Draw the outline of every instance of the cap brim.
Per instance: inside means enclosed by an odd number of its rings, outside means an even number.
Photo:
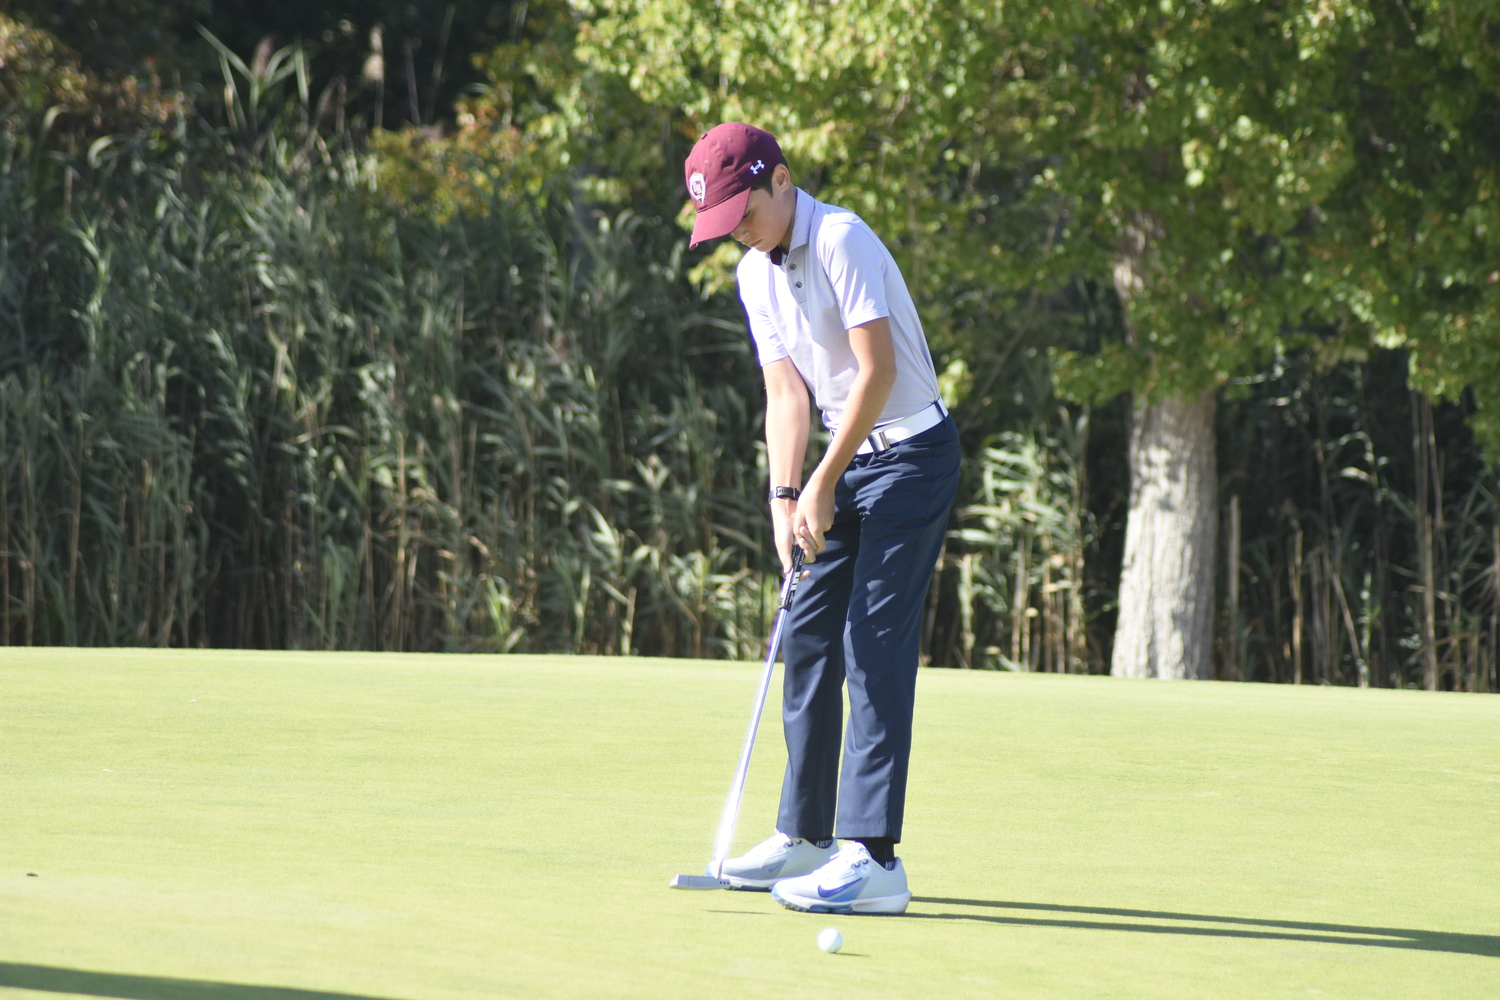
[[[751,192],[748,188],[743,191],[710,208],[698,210],[690,239],[690,248],[694,248],[702,242],[729,235],[737,229],[745,214]]]

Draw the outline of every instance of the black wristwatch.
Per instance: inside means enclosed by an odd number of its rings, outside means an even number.
[[[800,490],[794,487],[784,486],[774,488],[770,491],[769,500],[773,501],[781,499],[797,500],[800,495]]]

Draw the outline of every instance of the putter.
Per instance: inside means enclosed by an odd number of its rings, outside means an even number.
[[[786,617],[796,592],[803,562],[803,553],[800,547],[794,547],[791,570],[784,582],[777,616],[775,620],[764,670],[754,702],[749,726],[735,775],[724,806],[715,842],[711,876],[679,874],[672,877],[668,887],[679,889],[708,890],[730,888],[730,883],[722,878],[722,869],[731,845],[752,752],[779,650]]]

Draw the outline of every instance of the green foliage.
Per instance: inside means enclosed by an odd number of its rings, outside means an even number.
[[[1432,395],[1455,400],[1468,387],[1478,405],[1473,428],[1492,456],[1500,452],[1500,357],[1493,332],[1500,321],[1500,199],[1495,165],[1500,157],[1500,57],[1494,41],[1500,25],[1494,5],[1476,0],[1426,0],[1415,4],[1374,3],[1339,106],[1351,125],[1353,168],[1326,207],[1329,223],[1317,250],[1351,317],[1369,327],[1380,344],[1411,351],[1413,385]]]
[[[1035,141],[1055,159],[1040,183],[1065,198],[1073,223],[1063,234],[1055,266],[1109,275],[1127,301],[1134,358],[1101,358],[1110,371],[1101,380],[1098,367],[1066,357],[1064,388],[1087,399],[1128,387],[1153,396],[1193,396],[1255,370],[1271,354],[1308,341],[1307,322],[1336,313],[1323,282],[1314,281],[1305,237],[1321,206],[1351,166],[1345,117],[1331,105],[1347,73],[1349,39],[1365,20],[1359,5],[1319,2],[1152,3],[1070,4],[1048,21],[1045,97],[1054,111]]]
[[[754,655],[765,625],[758,476],[739,448],[751,435],[745,344],[719,315],[704,310],[661,234],[630,213],[582,217],[561,197],[558,210],[480,190],[487,209],[444,221],[428,213],[390,215],[373,164],[342,136],[318,131],[296,72],[295,47],[255,65],[223,56],[242,103],[223,131],[125,137],[65,164],[79,178],[56,237],[54,211],[30,198],[27,162],[13,158],[0,190],[10,253],[0,364],[0,637],[6,642],[412,649],[562,650]]]
[[[1492,40],[1497,25],[1492,4],[1435,0],[1427,3],[1142,3],[1061,6],[1049,57],[1047,98],[1064,111],[1036,138],[1059,162],[1042,180],[1065,196],[1080,225],[1056,258],[1060,266],[1102,272],[1101,251],[1120,257],[1123,243],[1140,238],[1142,270],[1123,286],[1141,354],[1134,366],[1109,356],[1092,365],[1065,355],[1063,387],[1084,398],[1115,391],[1125,382],[1143,391],[1192,394],[1251,373],[1285,350],[1306,346],[1332,361],[1380,346],[1412,349],[1414,385],[1451,400],[1470,385],[1480,405],[1475,428],[1487,443],[1497,441],[1491,393],[1499,360],[1486,333],[1497,317],[1495,165],[1500,71]]]
[[[76,64],[76,59],[49,34],[29,28],[7,17],[0,16],[0,101],[13,108],[21,109],[33,115],[41,115],[52,107],[70,105],[80,109],[93,103],[97,88]]]
[[[1024,142],[1035,86],[1023,69],[1031,51],[1025,24],[993,4],[861,3],[783,6],[667,0],[610,0],[585,7],[577,58],[590,74],[627,86],[636,99],[671,112],[675,129],[690,140],[719,121],[742,119],[765,125],[780,138],[797,181],[823,199],[861,213],[892,247],[923,310],[924,319],[939,354],[974,346],[961,330],[978,327],[987,334],[1018,288],[1028,284],[1055,237],[1055,205],[1025,200]],[[675,183],[679,160],[660,173],[661,182]]]
[[[824,197],[859,211],[892,241],[921,299],[940,349],[960,346],[950,334],[968,288],[1019,288],[1080,273],[1125,286],[1134,350],[1084,364],[1075,345],[1061,345],[1063,388],[1084,399],[1132,387],[1149,394],[1195,394],[1253,372],[1278,352],[1328,341],[1333,358],[1412,334],[1422,353],[1458,363],[1424,362],[1428,389],[1457,392],[1488,314],[1456,306],[1455,284],[1488,282],[1492,164],[1461,153],[1484,146],[1494,56],[1480,39],[1491,29],[1485,4],[1432,4],[1419,10],[1426,30],[1399,7],[1305,0],[1273,5],[1252,2],[968,5],[846,3],[808,8],[654,0],[606,0],[584,9],[577,58],[589,73],[623,82],[646,103],[680,114],[684,132],[740,116],[774,127],[799,173]],[[1392,135],[1385,116],[1433,138],[1385,166],[1387,182],[1371,184],[1368,135]],[[1368,240],[1349,233],[1371,227],[1410,233],[1411,266],[1381,253],[1350,266]],[[1389,284],[1410,287],[1397,298],[1419,313],[1396,315],[1373,301]],[[1379,185],[1392,203],[1373,214],[1353,194]],[[1139,258],[1132,274],[1116,272],[1121,256]],[[1446,212],[1404,202],[1442,198]],[[1412,295],[1417,287],[1437,288],[1448,298]]]
[[[1088,648],[1083,597],[1083,554],[1090,541],[1091,525],[1084,505],[1081,467],[1088,420],[1070,427],[1066,418],[1058,423],[1068,431],[1068,442],[1007,433],[978,457],[976,501],[957,512],[960,526],[949,535],[962,551],[954,553],[961,623],[959,640],[961,662],[967,666],[997,666],[1016,671],[1087,672],[1102,666]]]
[[[256,53],[249,65],[206,29],[200,28],[200,33],[213,47],[218,56],[224,85],[224,106],[230,130],[254,137],[265,129],[265,98],[272,95],[287,78],[295,78],[300,104],[305,110],[310,101],[308,60],[300,43],[295,43],[273,50],[268,46]]]
[[[1252,2],[1020,5],[847,3],[809,8],[646,0],[619,0],[586,7],[578,52],[584,66],[624,81],[647,102],[680,111],[690,129],[741,116],[768,125],[780,135],[795,167],[824,197],[860,212],[893,243],[941,350],[972,346],[953,335],[974,289],[1055,285],[1079,274],[1110,282],[1122,240],[1143,243],[1128,314],[1144,354],[1097,384],[1065,382],[1072,394],[1089,397],[1127,383],[1150,393],[1198,392],[1252,369],[1267,353],[1307,339],[1296,331],[1333,300],[1308,277],[1307,253],[1296,233],[1350,167],[1345,117],[1328,107],[1340,84],[1349,37],[1363,22],[1358,7],[1309,1],[1270,6]],[[1080,346],[1063,343],[1065,361]]]

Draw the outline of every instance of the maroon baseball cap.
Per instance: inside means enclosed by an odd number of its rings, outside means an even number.
[[[695,247],[702,242],[728,235],[738,227],[745,214],[752,183],[785,160],[776,138],[768,132],[745,123],[732,122],[719,125],[702,136],[685,161],[685,181],[697,211],[689,247]]]

